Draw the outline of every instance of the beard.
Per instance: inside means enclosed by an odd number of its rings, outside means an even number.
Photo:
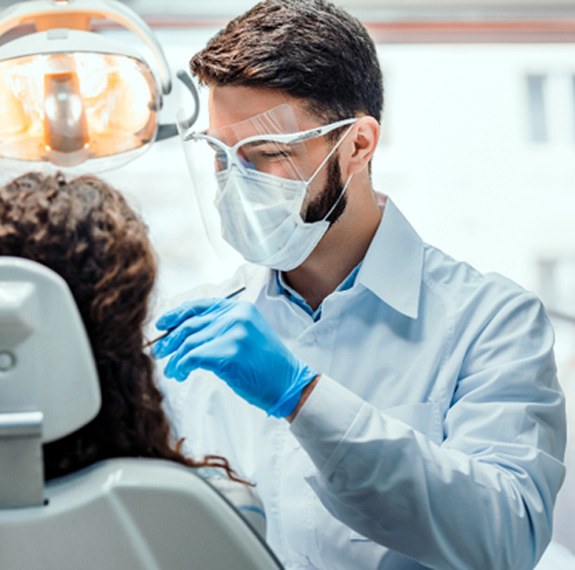
[[[346,195],[340,197],[344,184],[341,178],[341,172],[337,155],[330,157],[327,166],[327,179],[324,187],[321,193],[312,200],[307,206],[304,217],[304,221],[309,223],[323,220],[339,198],[339,201],[333,210],[326,219],[331,225],[336,222],[345,210],[347,204]]]

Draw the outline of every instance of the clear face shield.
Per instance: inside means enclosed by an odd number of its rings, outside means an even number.
[[[185,128],[184,121],[178,124],[192,178],[194,191],[209,240],[221,256],[230,256],[228,242],[245,260],[282,270],[289,270],[293,264],[293,254],[288,261],[279,251],[289,246],[289,241],[295,238],[306,243],[305,254],[324,227],[305,223],[304,219],[310,197],[309,186],[334,153],[356,119],[349,119],[302,131],[291,106],[284,104],[244,121],[221,128],[195,132]],[[324,136],[334,131],[340,136],[335,140]],[[299,263],[302,254],[294,256]]]

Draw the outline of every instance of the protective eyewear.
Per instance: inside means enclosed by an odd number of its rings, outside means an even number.
[[[305,157],[305,150],[303,143],[325,135],[340,128],[353,124],[358,119],[350,118],[307,130],[293,133],[261,134],[250,136],[239,141],[232,146],[228,146],[220,139],[210,134],[210,130],[199,133],[193,133],[184,137],[184,141],[205,141],[213,152],[215,171],[221,171],[236,166],[242,171],[253,170],[269,174],[282,175],[287,178],[305,178],[305,174],[298,165]]]

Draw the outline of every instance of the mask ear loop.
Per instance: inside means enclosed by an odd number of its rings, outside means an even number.
[[[345,133],[341,137],[328,154],[320,164],[316,170],[308,180],[307,183],[309,185],[321,169],[327,162],[347,136],[351,131],[355,123],[352,123],[349,127]],[[348,177],[338,197],[330,209],[321,221],[325,221],[331,214],[335,209],[343,197],[345,192],[350,184],[353,174]]]
[[[345,192],[347,189],[350,183],[353,176],[353,174],[348,177],[348,178],[341,191],[338,197],[330,209],[327,213],[322,219],[321,221],[326,221],[335,209],[343,197]]]

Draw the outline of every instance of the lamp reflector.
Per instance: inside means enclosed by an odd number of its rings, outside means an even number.
[[[0,61],[0,108],[4,117],[0,124],[0,158],[19,161],[47,161],[59,166],[74,166],[90,159],[97,159],[141,149],[153,141],[157,132],[160,97],[158,88],[150,69],[144,62],[129,55],[107,53],[70,51],[54,53],[31,54]]]

